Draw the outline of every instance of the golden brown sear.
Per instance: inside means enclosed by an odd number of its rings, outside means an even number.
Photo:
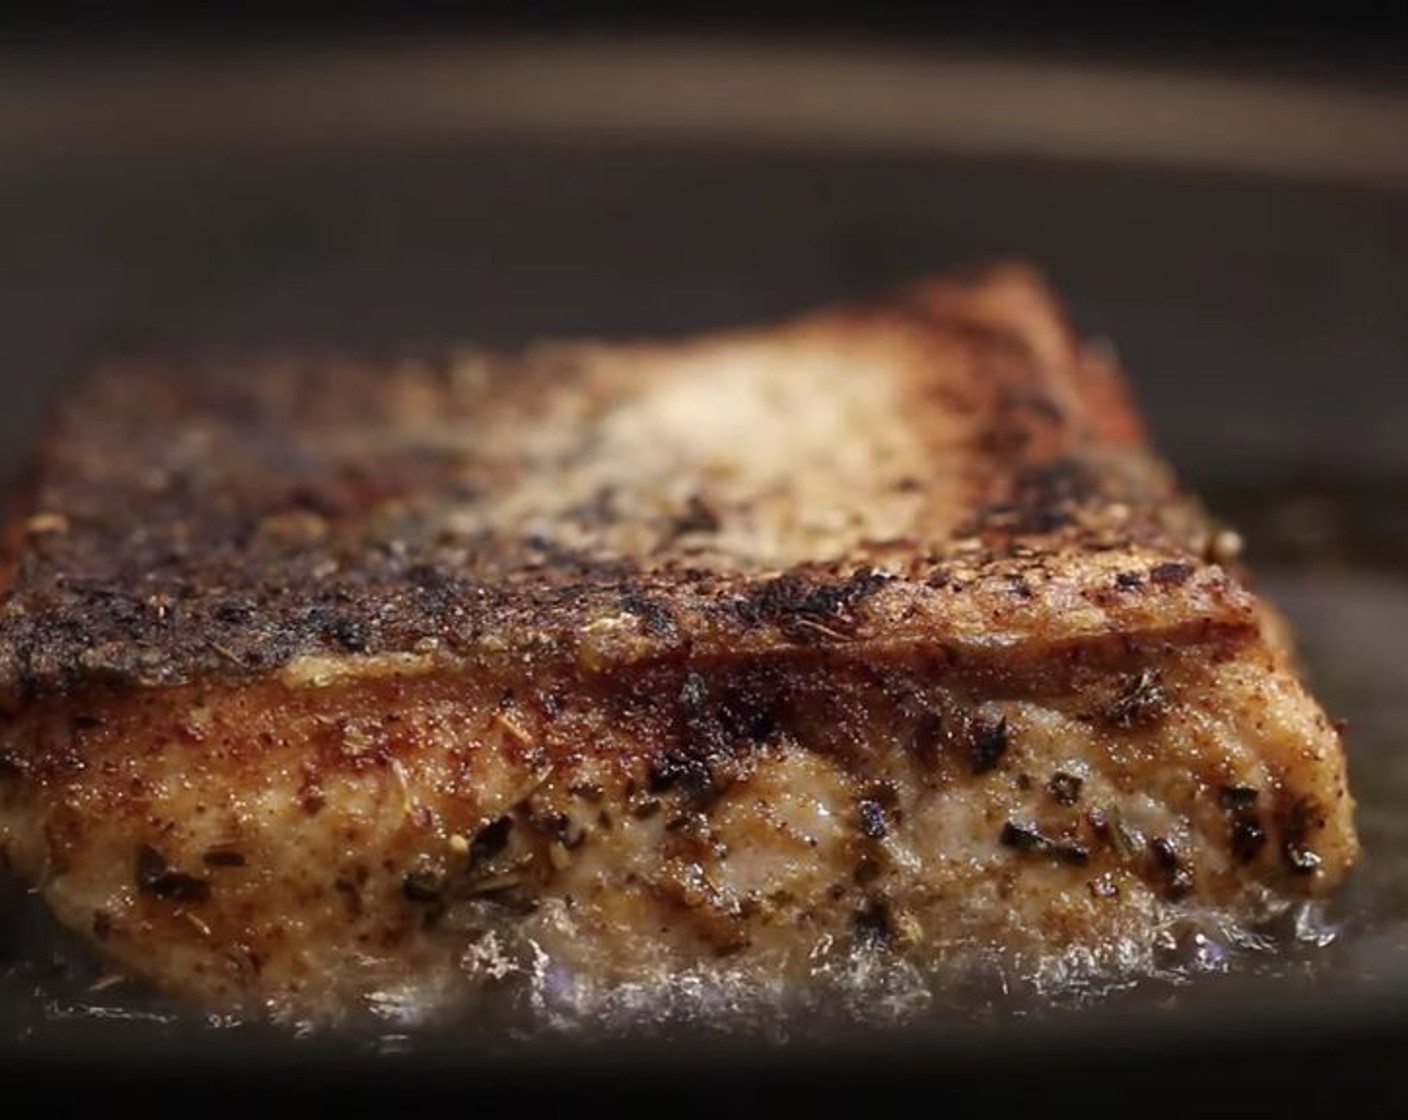
[[[995,951],[1025,970],[1136,967],[1189,921],[1244,927],[1338,884],[1357,854],[1338,733],[1295,678],[1282,626],[1243,584],[1231,547],[1151,453],[1113,359],[1074,336],[1038,277],[1008,265],[772,326],[667,343],[538,345],[514,356],[472,352],[391,367],[304,359],[188,368],[135,360],[100,370],[62,403],[8,536],[0,627],[0,857],[117,964],[202,1006],[334,1021],[370,1010],[443,1013],[510,984],[546,1013],[685,1002],[704,991],[779,1003],[850,963],[888,954],[938,982]]]

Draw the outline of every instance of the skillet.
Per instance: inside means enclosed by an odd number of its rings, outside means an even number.
[[[496,1018],[430,1036],[388,1031],[333,1039],[203,1020],[125,987],[93,989],[97,970],[11,885],[0,900],[0,1056],[10,1086],[163,1093],[194,1108],[298,1086],[409,1102],[447,1089],[540,1104],[588,1091],[671,1102],[711,1090],[821,1101],[845,1087],[876,1101],[910,1091],[987,1092],[994,1104],[1086,1098],[1126,1076],[1182,1093],[1217,1082],[1219,1102],[1304,1107],[1364,1074],[1401,1093],[1389,1054],[1408,1040],[1408,773],[1397,748],[1408,722],[1408,668],[1398,641],[1408,630],[1408,316],[1408,94],[1164,69],[1134,69],[886,46],[752,45],[733,40],[498,40],[204,58],[8,59],[0,70],[1,331],[6,347],[0,462],[16,478],[52,395],[96,357],[129,348],[261,353],[288,348],[395,355],[467,340],[511,347],[541,336],[665,334],[773,318],[812,304],[866,294],[934,269],[1000,256],[1031,258],[1048,271],[1084,331],[1112,339],[1130,370],[1157,443],[1191,486],[1248,538],[1253,571],[1298,627],[1313,688],[1345,719],[1365,850],[1364,868],[1330,911],[1284,931],[1274,952],[1225,954],[1128,989],[1016,1001],[988,991],[901,1027],[795,1029],[790,1040],[736,1038],[703,1021],[653,1037],[524,1039]]]

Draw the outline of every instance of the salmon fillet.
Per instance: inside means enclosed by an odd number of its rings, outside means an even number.
[[[1248,589],[1231,546],[1151,452],[1114,359],[1075,336],[1039,276],[1014,264],[923,283],[880,301],[677,342],[543,344],[511,356],[473,351],[392,366],[329,359],[199,364],[130,359],[98,370],[60,404],[8,533],[0,624],[0,859],[114,963],[202,1008],[319,1021],[450,1014],[498,992],[552,1015],[726,998],[778,1003],[868,961],[896,961],[931,985],[997,953],[1023,976],[1071,965],[1138,968],[1190,922],[1244,929],[1340,883],[1357,855],[1341,738],[1296,678],[1284,626]]]

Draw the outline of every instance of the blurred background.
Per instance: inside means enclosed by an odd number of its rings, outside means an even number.
[[[763,318],[894,284],[931,269],[1001,255],[1029,256],[1052,274],[1084,329],[1110,337],[1129,361],[1161,442],[1197,483],[1256,484],[1262,474],[1385,475],[1408,469],[1408,450],[1393,410],[1358,407],[1345,391],[1396,386],[1408,325],[1400,314],[1408,257],[1405,39],[1383,9],[1309,14],[1257,5],[1212,13],[1079,4],[658,5],[517,3],[336,6],[78,5],[14,6],[0,21],[0,286],[12,405],[0,419],[0,448],[22,449],[52,387],[114,347],[427,349],[466,339],[507,346],[546,334],[677,332]]]
[[[990,257],[1023,256],[1047,270],[1083,331],[1107,339],[1125,359],[1160,448],[1252,542],[1252,556],[1300,628],[1317,682],[1337,713],[1350,714],[1369,861],[1347,936],[1310,971],[1268,972],[1273,1004],[1293,992],[1307,1021],[1340,1025],[1310,1039],[1363,1066],[1362,1039],[1403,1043],[1408,982],[1408,767],[1399,762],[1408,692],[1399,646],[1408,610],[1408,44],[1389,9],[1252,7],[1204,12],[1082,4],[670,5],[345,3],[328,13],[301,7],[53,4],[11,7],[0,21],[0,472],[20,469],[53,393],[105,356],[135,348],[254,356],[277,350],[430,353],[463,341],[513,347],[541,336],[663,334],[758,321]],[[22,1021],[49,990],[23,962],[23,938],[1,931],[0,1022]],[[170,1036],[131,1029],[125,1038],[139,1071],[169,1059]],[[1139,1019],[1125,1040],[1152,1061],[1162,1036]],[[73,1061],[64,1026],[47,1023],[51,1060]]]
[[[825,4],[764,0],[751,4],[681,0],[668,4],[486,0],[478,3],[395,3],[390,0],[353,0],[330,7],[305,3],[208,5],[145,2],[105,5],[59,1],[7,5],[4,32],[12,43],[211,43],[305,42],[364,36],[432,37],[512,31],[727,32],[773,35],[827,35],[842,38],[907,35],[982,48],[1101,51],[1189,62],[1235,58],[1256,65],[1299,65],[1332,70],[1382,69],[1388,78],[1401,69],[1405,43],[1397,12],[1388,4],[1339,4],[1333,8],[1264,3],[1212,6],[1070,2],[926,3],[921,0],[875,0],[871,3]]]

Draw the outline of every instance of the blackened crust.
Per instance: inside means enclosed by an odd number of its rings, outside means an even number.
[[[15,699],[96,685],[165,685],[267,674],[307,658],[502,661],[525,655],[569,660],[590,673],[628,662],[912,644],[959,650],[1019,649],[1036,658],[1115,635],[1180,632],[1250,633],[1257,623],[1251,599],[1230,576],[1201,557],[1206,525],[1144,446],[1117,371],[1073,339],[1043,286],[1023,269],[999,269],[966,286],[935,281],[880,307],[832,311],[768,331],[742,332],[671,346],[554,346],[511,357],[473,353],[387,368],[330,360],[180,367],[152,360],[101,369],[60,407],[42,448],[35,482],[10,530],[9,585],[0,622],[0,693]],[[837,466],[836,484],[815,492],[826,458],[808,475],[771,474],[762,436],[808,443],[808,417],[748,404],[737,428],[670,460],[670,423],[692,440],[711,413],[741,409],[739,384],[723,382],[711,404],[715,358],[723,369],[758,363],[762,382],[787,363],[852,363],[835,375],[847,393],[881,381],[887,404],[839,435],[835,454],[880,464],[862,478]],[[817,510],[816,492],[827,494],[826,528],[797,527],[797,509]],[[795,400],[823,408],[820,384]]]

